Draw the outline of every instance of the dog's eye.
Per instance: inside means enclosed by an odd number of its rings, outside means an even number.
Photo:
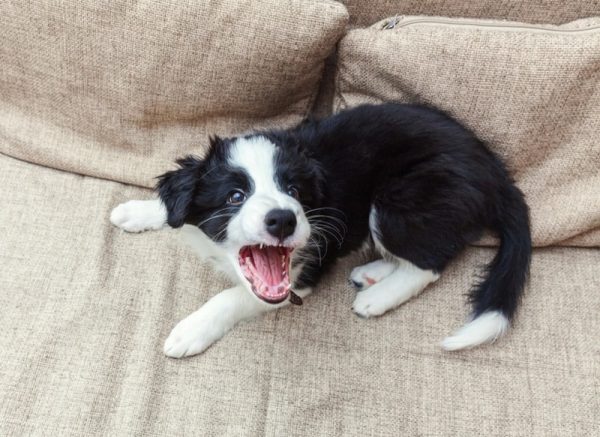
[[[299,199],[299,192],[297,188],[295,186],[291,185],[287,187],[287,194],[292,197],[296,199]]]
[[[236,190],[229,193],[227,201],[228,204],[236,206],[237,205],[241,205],[246,199],[246,195],[242,191]]]

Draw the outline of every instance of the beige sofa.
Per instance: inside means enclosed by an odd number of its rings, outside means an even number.
[[[598,1],[553,2],[544,0],[486,2],[404,1],[346,2],[313,1],[125,2],[4,1],[0,22],[0,171],[3,205],[0,209],[0,328],[0,435],[227,435],[311,436],[416,435],[594,435],[600,431],[600,140],[600,18]],[[345,280],[357,257],[344,259],[302,307],[288,308],[241,325],[201,355],[183,360],[167,359],[161,345],[174,324],[228,284],[179,243],[176,230],[130,235],[109,225],[110,208],[129,198],[150,198],[155,175],[169,169],[174,158],[186,153],[202,153],[208,134],[234,135],[261,126],[287,126],[312,113],[325,114],[364,102],[391,100],[427,102],[446,109],[471,127],[508,161],[531,206],[535,249],[529,286],[514,329],[496,344],[460,353],[443,353],[438,342],[465,320],[465,295],[480,266],[492,257],[494,238],[490,235],[452,264],[443,277],[417,299],[378,319],[360,320],[349,311],[354,294]]]

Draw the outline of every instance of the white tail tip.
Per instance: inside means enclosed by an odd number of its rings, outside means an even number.
[[[442,348],[449,351],[455,351],[474,347],[481,344],[492,342],[504,334],[509,326],[509,321],[503,313],[499,311],[490,311],[482,314],[458,330],[452,335],[444,339],[441,344]]]

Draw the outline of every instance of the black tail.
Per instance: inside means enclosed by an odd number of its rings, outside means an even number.
[[[495,221],[492,225],[499,235],[500,241],[499,251],[486,269],[486,274],[484,278],[472,291],[470,298],[474,308],[474,318],[487,311],[501,311],[510,320],[513,316],[519,303],[528,276],[531,257],[531,240],[528,210],[523,194],[518,188],[511,184],[506,186],[496,207]]]

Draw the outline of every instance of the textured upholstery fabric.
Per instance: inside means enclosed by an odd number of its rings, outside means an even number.
[[[147,186],[180,154],[201,151],[207,134],[230,134],[262,126],[295,123],[311,109],[326,115],[334,98],[337,107],[390,98],[424,99],[460,113],[519,169],[517,176],[534,204],[535,235],[537,244],[595,245],[600,239],[597,206],[597,176],[589,171],[597,161],[597,143],[588,141],[591,128],[598,132],[598,57],[596,34],[546,40],[538,51],[529,34],[518,33],[499,45],[491,33],[475,32],[476,37],[427,27],[382,32],[370,29],[351,34],[341,45],[343,58],[330,57],[326,67],[331,77],[339,66],[337,95],[321,77],[324,61],[344,31],[348,16],[341,4],[329,1],[158,1],[88,0],[60,2],[6,0],[0,8],[0,176],[3,198],[0,218],[0,436],[315,436],[484,435],[504,436],[595,435],[600,427],[600,279],[600,250],[593,248],[541,248],[534,251],[531,279],[515,327],[496,344],[461,353],[443,353],[438,341],[463,323],[468,310],[464,298],[481,265],[491,259],[495,249],[474,247],[453,263],[438,282],[414,300],[381,318],[363,321],[349,311],[354,296],[345,279],[359,257],[343,259],[302,307],[288,308],[242,324],[199,356],[177,361],[163,356],[162,345],[172,326],[228,284],[179,243],[177,230],[128,235],[108,224],[109,211],[121,201],[152,197],[152,191],[119,182]],[[599,2],[502,1],[405,2],[399,12],[457,14],[560,23],[593,13]],[[345,1],[357,22],[369,23],[397,11],[381,12],[381,2]],[[516,102],[543,98],[536,116],[531,106],[514,118],[503,92],[509,82],[524,95],[511,91]],[[531,132],[554,147],[540,150],[535,143],[523,143],[522,152],[504,139],[522,135],[532,119]],[[539,62],[502,66],[507,42],[515,44],[511,60],[529,56]],[[497,78],[484,88],[468,67]],[[556,115],[557,101],[572,113],[565,121]],[[577,204],[570,198],[576,187],[584,202]],[[449,63],[445,47],[464,65]],[[566,136],[566,144],[553,142],[554,135]],[[482,42],[491,46],[485,58],[480,50]],[[500,116],[489,110],[495,98]],[[448,72],[439,69],[440,62],[447,62]]]
[[[317,92],[325,60],[345,30],[348,14],[340,3],[329,1],[279,1],[221,0],[216,2],[192,1],[128,1],[26,2],[16,0],[3,3],[0,18],[0,137],[5,137],[0,151],[24,160],[70,171],[151,187],[156,175],[164,171],[169,162],[186,153],[201,153],[209,135],[239,133],[262,126],[296,123],[309,113]]]
[[[162,353],[162,343],[174,324],[227,285],[178,242],[176,230],[131,235],[114,228],[108,222],[109,209],[121,200],[150,197],[147,190],[43,168],[0,155],[0,182],[11,198],[0,210],[0,284],[0,351],[0,436],[36,435],[85,436],[127,435],[154,436],[177,435],[276,436],[521,435],[525,436],[593,435],[600,424],[600,342],[599,249],[552,248],[535,250],[530,284],[515,328],[496,344],[460,353],[444,353],[437,343],[463,322],[467,311],[464,294],[475,279],[477,266],[492,258],[492,249],[474,248],[454,263],[434,286],[400,308],[378,319],[360,320],[349,310],[354,296],[345,279],[358,258],[344,259],[303,307],[292,307],[240,325],[200,356],[182,360],[167,359]]]
[[[368,26],[387,17],[395,15],[422,15],[477,18],[488,18],[520,21],[534,23],[546,23],[561,24],[581,18],[600,15],[600,0],[571,0],[567,1],[547,0],[453,0],[370,0],[366,2],[362,0],[341,0],[349,10],[351,26]]]
[[[382,21],[366,29],[354,29],[341,41],[338,58],[337,95],[334,104],[337,110],[363,103],[393,100],[426,103],[449,112],[471,128],[508,162],[518,184],[524,192],[531,210],[534,244],[541,246],[560,243],[587,246],[600,246],[600,143],[597,136],[600,131],[600,19],[587,19],[560,26],[540,26],[484,20],[447,19],[432,17],[406,17]]]

